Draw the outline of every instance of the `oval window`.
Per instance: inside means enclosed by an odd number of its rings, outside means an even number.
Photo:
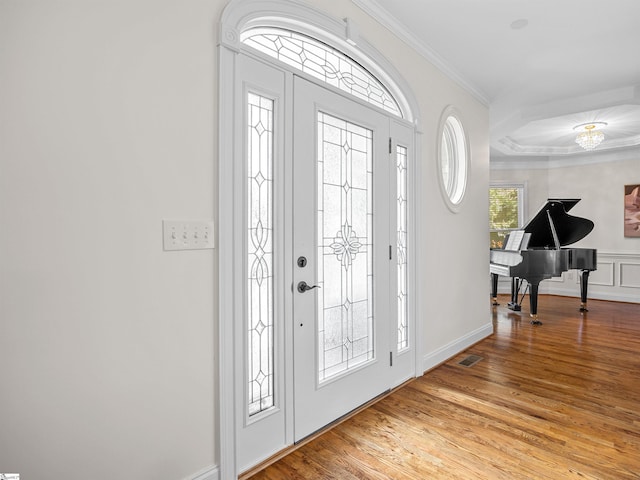
[[[468,164],[468,144],[464,130],[458,114],[453,107],[447,107],[443,113],[440,124],[440,133],[438,159],[440,173],[439,177],[443,195],[447,204],[453,211],[457,211],[464,197],[467,182]]]

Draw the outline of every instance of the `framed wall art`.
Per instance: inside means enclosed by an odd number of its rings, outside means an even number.
[[[633,185],[625,185],[624,190],[624,237],[636,237],[640,238],[640,184]]]

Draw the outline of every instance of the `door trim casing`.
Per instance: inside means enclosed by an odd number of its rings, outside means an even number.
[[[414,174],[410,181],[413,207],[409,214],[409,222],[413,227],[410,245],[422,245],[423,233],[415,218],[424,218],[419,209],[424,203],[420,197],[421,190],[416,183],[421,178],[419,116],[418,104],[405,80],[390,62],[358,34],[358,30],[350,19],[338,20],[297,0],[232,0],[224,9],[219,26],[217,78],[218,82],[218,158],[217,167],[218,203],[217,296],[218,307],[217,344],[217,389],[216,442],[220,479],[237,478],[238,473],[235,450],[236,440],[235,428],[236,408],[234,368],[230,368],[235,362],[233,321],[239,314],[236,286],[238,273],[234,268],[235,258],[243,253],[238,251],[239,242],[234,236],[235,229],[234,205],[243,205],[242,190],[234,186],[235,171],[238,162],[233,161],[242,153],[241,136],[236,130],[235,91],[239,88],[235,76],[237,55],[241,54],[240,34],[244,29],[258,25],[288,28],[305,33],[336,47],[359,62],[383,83],[398,102],[405,118],[414,128]],[[419,291],[420,284],[424,286],[421,251],[412,247],[413,271],[409,272],[413,292]],[[416,375],[421,374],[422,343],[422,324],[415,320],[415,354]],[[416,320],[423,317],[422,295],[412,295],[413,301],[410,313]]]

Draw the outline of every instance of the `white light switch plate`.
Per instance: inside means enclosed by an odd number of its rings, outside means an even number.
[[[165,251],[180,250],[205,249],[211,249],[215,248],[214,239],[214,224],[213,220],[163,220],[163,243]]]

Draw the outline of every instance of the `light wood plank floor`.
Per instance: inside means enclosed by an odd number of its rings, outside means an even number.
[[[507,297],[500,296],[501,306],[493,308],[495,334],[323,434],[255,475],[251,479],[510,479],[640,479],[640,305],[590,300],[588,313],[578,313],[579,299],[553,296],[540,296],[539,313],[543,326],[532,326],[529,322],[527,305],[518,313],[506,310]],[[471,353],[483,359],[469,368],[457,364]]]

